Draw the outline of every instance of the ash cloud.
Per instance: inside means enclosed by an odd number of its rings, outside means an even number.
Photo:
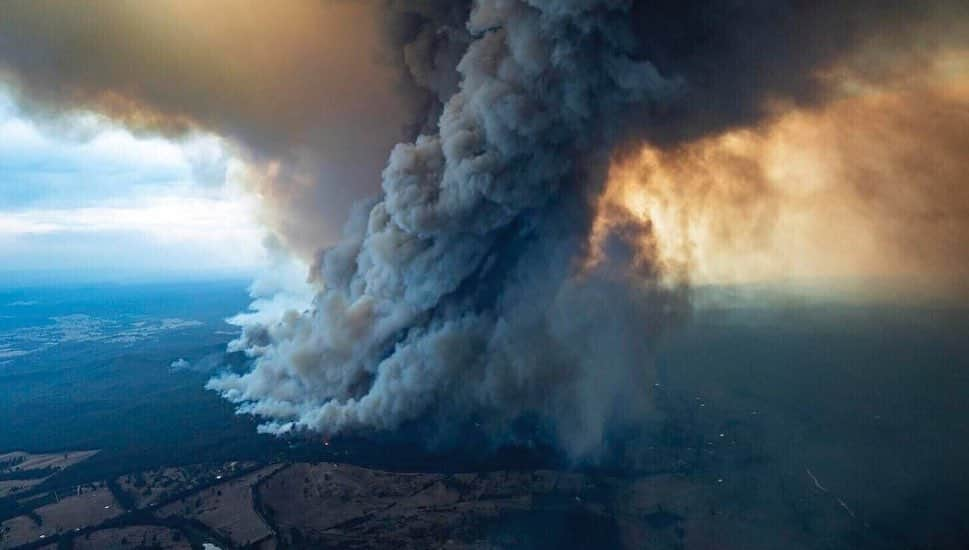
[[[680,75],[689,84],[680,98],[658,116],[654,111],[630,118],[634,131],[646,136],[653,145],[669,147],[739,127],[755,126],[781,109],[818,107],[837,98],[843,91],[836,71],[847,72],[860,84],[878,85],[914,73],[942,49],[969,46],[969,7],[964,2],[941,0],[918,2],[903,0],[844,0],[827,2],[757,0],[717,2],[679,2],[675,0],[660,0],[656,2],[634,2],[630,15],[638,43],[636,54],[650,60],[662,73]]]
[[[496,439],[514,437],[508,427],[523,417],[535,418],[572,457],[594,458],[611,434],[642,422],[652,412],[650,354],[654,343],[688,308],[689,290],[662,283],[650,221],[629,218],[598,236],[606,246],[590,250],[598,206],[612,158],[647,144],[669,149],[732,128],[758,125],[780,106],[821,104],[844,92],[829,70],[846,66],[864,84],[881,82],[895,65],[876,61],[925,56],[963,36],[967,9],[958,2],[843,1],[657,2],[613,0],[507,0],[334,3],[276,3],[245,12],[221,5],[246,31],[194,35],[172,23],[174,11],[189,10],[188,19],[210,21],[203,8],[173,0],[134,19],[127,11],[136,4],[21,4],[3,19],[0,61],[37,104],[91,107],[148,129],[176,132],[196,125],[240,140],[257,158],[282,158],[265,171],[262,188],[285,246],[305,251],[322,247],[309,278],[318,291],[308,307],[247,316],[242,338],[232,345],[254,358],[250,373],[217,377],[208,386],[264,420],[263,431],[314,430],[328,435],[357,430],[392,430],[414,421],[443,426],[477,418]],[[328,228],[351,201],[372,194],[386,152],[379,197],[354,209],[341,240],[332,246]],[[207,55],[213,43],[241,56],[224,67]],[[362,51],[384,52],[384,76],[356,55]],[[401,126],[420,135],[389,148]],[[282,44],[255,50],[282,35]],[[320,19],[322,12],[347,15]]]
[[[344,241],[321,254],[314,275],[322,288],[308,311],[286,314],[279,322],[246,332],[256,365],[250,373],[214,379],[209,385],[249,413],[268,419],[263,429],[275,433],[306,429],[332,434],[350,430],[393,430],[408,422],[427,420],[445,424],[464,418],[483,418],[496,438],[509,437],[508,425],[525,416],[537,415],[572,457],[595,458],[613,432],[643,421],[651,412],[650,350],[656,337],[675,324],[686,308],[688,293],[660,283],[651,249],[640,244],[651,233],[648,220],[610,229],[603,254],[587,263],[594,199],[602,192],[607,160],[617,149],[647,140],[667,144],[740,124],[754,124],[767,115],[767,100],[821,101],[828,92],[814,71],[835,60],[834,47],[847,48],[862,39],[863,29],[847,33],[824,51],[803,51],[808,43],[785,43],[779,54],[796,68],[774,75],[763,64],[743,65],[777,41],[785,41],[793,17],[811,15],[806,6],[787,12],[780,28],[752,34],[742,49],[726,38],[687,52],[667,47],[668,40],[688,42],[703,33],[736,23],[715,9],[709,24],[691,28],[692,17],[704,18],[705,9],[681,13],[670,37],[643,25],[650,9],[621,2],[476,2],[468,26],[472,39],[460,63],[460,90],[446,101],[436,132],[395,147],[383,175],[383,199],[350,221]],[[875,13],[872,29],[912,15],[903,11]],[[737,15],[758,15],[762,25],[778,16],[765,4]],[[794,40],[818,40],[825,25],[813,20],[809,36],[794,35]],[[692,56],[714,58],[717,68],[694,61]],[[696,109],[721,93],[727,99]],[[845,5],[866,14],[870,6]],[[650,13],[660,21],[669,13]],[[841,12],[830,10],[831,24]]]
[[[215,379],[209,386],[242,405],[240,410],[271,419],[264,428],[275,433],[305,428],[330,434],[359,429],[390,430],[434,412],[454,418],[480,414],[500,432],[514,418],[536,411],[558,419],[553,428],[576,456],[595,452],[608,420],[633,411],[631,403],[648,407],[648,344],[672,311],[660,302],[675,301],[629,272],[575,274],[574,266],[591,222],[588,198],[602,182],[602,169],[623,108],[667,102],[681,84],[658,73],[648,62],[630,59],[623,20],[627,12],[608,4],[535,6],[517,2],[478,3],[468,22],[473,39],[458,66],[461,88],[444,104],[438,132],[395,147],[383,173],[383,199],[348,224],[345,241],[321,255],[316,274],[323,288],[308,312],[286,314],[280,322],[247,333],[255,336],[248,347],[257,358],[252,372]]]

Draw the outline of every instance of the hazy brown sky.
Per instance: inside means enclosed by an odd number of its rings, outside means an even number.
[[[306,252],[336,238],[352,202],[378,192],[380,173],[392,145],[401,140],[418,104],[399,86],[398,70],[384,57],[382,19],[374,10],[374,1],[305,2],[301,1],[255,2],[177,0],[98,2],[44,0],[6,2],[0,21],[0,74],[18,92],[21,105],[41,117],[84,108],[107,114],[131,128],[176,137],[196,128],[235,140],[253,160],[252,182],[268,204],[264,212],[280,233]]]
[[[831,78],[842,79],[840,96],[815,107],[778,106],[775,114],[756,126],[728,131],[668,149],[648,146],[616,160],[612,169],[609,189],[602,203],[600,225],[619,224],[626,215],[650,223],[652,230],[645,238],[644,248],[655,249],[670,277],[684,276],[697,283],[726,283],[876,279],[933,288],[967,289],[969,270],[969,88],[969,51],[948,49],[900,76],[860,84],[841,72]]]

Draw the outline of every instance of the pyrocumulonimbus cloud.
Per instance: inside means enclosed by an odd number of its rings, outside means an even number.
[[[216,377],[207,386],[265,421],[261,429],[274,433],[309,430],[329,435],[350,431],[391,430],[416,421],[444,427],[474,420],[500,441],[518,419],[530,418],[574,457],[595,457],[612,431],[637,423],[652,407],[650,354],[657,337],[677,323],[688,306],[687,278],[670,278],[650,217],[602,211],[611,166],[649,150],[670,158],[669,174],[698,162],[690,146],[740,127],[756,131],[786,108],[810,109],[888,82],[905,82],[903,71],[942,51],[962,48],[969,15],[963,2],[854,0],[827,3],[758,1],[743,3],[611,0],[478,0],[474,1],[364,2],[330,12],[382,23],[357,37],[337,23],[328,51],[374,51],[378,77],[339,56],[320,55],[326,78],[309,63],[282,64],[301,48],[320,46],[311,26],[250,63],[209,78],[208,46],[225,44],[225,35],[200,33],[187,47],[193,63],[175,64],[152,48],[134,48],[216,103],[202,101],[166,79],[133,78],[120,66],[94,56],[84,70],[48,70],[71,61],[80,42],[102,52],[118,40],[139,41],[129,32],[90,33],[81,16],[58,22],[58,30],[75,40],[26,34],[32,53],[0,39],[0,63],[23,90],[54,90],[36,96],[39,110],[74,102],[141,126],[177,134],[183,127],[205,127],[239,142],[257,160],[275,161],[260,189],[270,206],[272,223],[283,245],[302,253],[320,247],[309,279],[318,292],[306,308],[249,317],[235,346],[253,358],[249,372]],[[337,212],[359,198],[339,240],[328,233]],[[365,168],[388,153],[376,199]],[[30,6],[8,18],[22,34],[38,21]],[[175,0],[157,7],[166,16],[202,17]],[[132,30],[127,14],[106,7],[119,30]],[[340,71],[367,87],[340,89]],[[296,22],[316,15],[292,4]],[[409,137],[388,151],[381,145],[402,134]],[[267,84],[261,71],[292,86]],[[353,126],[363,120],[375,138]],[[257,24],[252,36],[272,34]],[[346,104],[352,118],[335,115]],[[167,37],[164,24],[151,38]]]

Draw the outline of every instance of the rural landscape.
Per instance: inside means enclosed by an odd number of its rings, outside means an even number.
[[[29,311],[5,318],[0,345],[28,351],[3,365],[0,387],[4,393],[0,457],[0,548],[364,548],[372,546],[474,548],[640,547],[661,548],[773,548],[780,539],[787,548],[814,548],[820,539],[834,548],[944,546],[961,540],[964,504],[957,480],[964,479],[965,402],[961,397],[969,381],[957,366],[969,353],[964,335],[969,318],[962,310],[858,306],[774,294],[769,309],[733,294],[730,307],[715,306],[730,294],[717,290],[681,332],[664,340],[655,354],[657,409],[644,420],[650,427],[613,444],[598,464],[578,464],[544,443],[541,425],[526,429],[534,440],[495,446],[473,421],[463,427],[465,444],[431,442],[420,422],[401,429],[397,437],[362,435],[334,437],[265,435],[203,385],[216,372],[246,361],[225,348],[233,333],[224,319],[246,302],[245,285],[229,281],[190,285],[97,285],[61,289],[18,288],[0,292],[0,314]],[[924,365],[918,376],[935,380],[922,389],[938,397],[931,405],[909,390],[913,363]],[[893,359],[870,360],[871,347],[891,335]],[[63,323],[66,315],[84,315],[102,322]],[[919,493],[925,483],[939,488],[930,498]],[[830,394],[832,380],[839,380],[844,393]],[[70,418],[57,411],[73,406]],[[948,457],[933,451],[950,446]],[[868,459],[890,454],[892,461]]]

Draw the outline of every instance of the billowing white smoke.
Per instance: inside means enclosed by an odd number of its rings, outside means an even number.
[[[240,343],[255,359],[251,372],[214,378],[208,386],[240,405],[240,411],[268,419],[262,429],[276,433],[305,428],[328,434],[357,429],[393,429],[406,422],[426,418],[439,422],[477,417],[496,435],[512,420],[527,414],[547,422],[574,456],[587,456],[598,450],[607,427],[625,412],[643,410],[651,387],[645,351],[677,296],[657,289],[641,271],[631,275],[637,254],[617,235],[612,264],[589,269],[584,261],[593,198],[602,183],[602,168],[618,130],[617,120],[630,105],[659,105],[678,92],[678,82],[663,78],[651,64],[631,59],[624,27],[626,3],[618,0],[481,0],[475,4],[468,25],[472,40],[458,66],[461,87],[446,103],[436,133],[395,147],[383,175],[383,199],[360,210],[347,225],[344,241],[323,253],[314,274],[320,290],[307,311],[290,311],[275,323],[248,325]]]

